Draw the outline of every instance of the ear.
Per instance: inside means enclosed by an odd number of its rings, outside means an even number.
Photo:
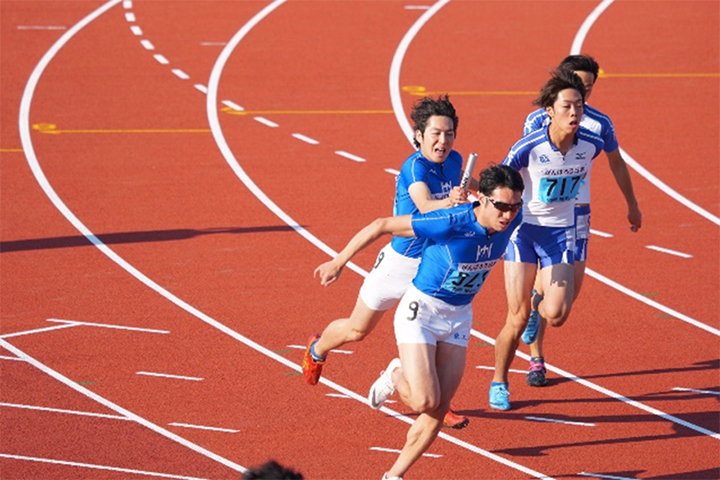
[[[415,130],[415,140],[420,144],[422,144],[423,137],[423,133],[419,130]]]
[[[545,107],[545,110],[546,112],[550,117],[552,119],[554,115],[554,110],[552,106],[548,107]]]

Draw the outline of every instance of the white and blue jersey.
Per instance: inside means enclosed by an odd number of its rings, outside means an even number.
[[[520,172],[525,184],[523,195],[523,209],[524,221],[531,224],[550,227],[566,227],[574,225],[574,208],[578,191],[590,170],[593,159],[603,150],[604,142],[599,136],[581,126],[576,133],[574,144],[564,155],[554,146],[549,137],[549,130],[547,126],[542,129],[531,133],[520,140],[512,147],[502,164],[507,165]]]
[[[417,274],[412,283],[419,290],[427,295],[437,298],[451,305],[468,305],[481,288],[491,269],[502,257],[512,233],[522,220],[522,213],[517,216],[505,231],[488,234],[487,230],[479,224],[473,211],[479,202],[475,202],[447,209],[414,215],[412,221],[413,230],[417,236],[428,239]]]
[[[461,155],[453,149],[444,162],[440,164],[428,161],[419,150],[408,157],[403,164],[396,180],[396,191],[393,209],[393,216],[417,214],[419,211],[408,190],[413,183],[424,182],[427,186],[433,200],[447,198],[454,186],[459,186],[462,169],[463,160]],[[412,258],[419,258],[422,253],[424,239],[413,238],[393,237],[391,241],[392,248],[401,255]]]
[[[601,137],[604,143],[604,151],[611,152],[618,148],[618,142],[613,124],[609,117],[590,105],[585,104],[583,114],[580,125]],[[528,115],[525,120],[523,127],[523,136],[546,127],[550,122],[550,118],[544,108],[539,108]],[[582,204],[586,204],[590,203],[590,169],[586,177],[581,186],[577,198],[577,203]]]

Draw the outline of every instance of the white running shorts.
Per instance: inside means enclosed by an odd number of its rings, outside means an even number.
[[[417,272],[420,262],[420,258],[410,258],[397,253],[389,243],[379,253],[374,266],[365,279],[359,293],[360,297],[369,308],[376,311],[385,311],[395,306],[411,284]]]

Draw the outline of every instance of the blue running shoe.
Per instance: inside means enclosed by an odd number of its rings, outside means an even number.
[[[539,312],[533,308],[530,313],[528,323],[523,333],[521,338],[524,343],[528,345],[532,344],[537,338],[539,327]],[[538,293],[534,288],[531,297],[531,302],[533,302],[534,296]]]
[[[501,410],[509,410],[511,406],[508,398],[510,394],[507,383],[500,383],[492,382],[489,392],[489,402],[490,406],[494,409]]]

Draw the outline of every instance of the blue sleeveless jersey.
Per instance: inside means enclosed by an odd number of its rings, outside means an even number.
[[[462,169],[463,160],[461,155],[453,149],[442,164],[434,163],[428,160],[418,151],[409,156],[403,164],[396,180],[396,191],[393,210],[393,216],[416,214],[420,212],[408,192],[409,186],[416,182],[423,182],[427,185],[433,200],[447,198],[452,188],[459,185]],[[424,239],[413,238],[393,237],[391,241],[392,248],[401,255],[412,258],[419,258],[422,253]]]
[[[523,220],[520,212],[506,230],[489,235],[486,229],[479,224],[473,211],[478,202],[446,209],[414,215],[412,221],[413,230],[417,236],[427,239],[418,272],[413,281],[414,286],[424,293],[456,306],[469,304],[480,289],[493,266],[502,258],[512,233]]]

